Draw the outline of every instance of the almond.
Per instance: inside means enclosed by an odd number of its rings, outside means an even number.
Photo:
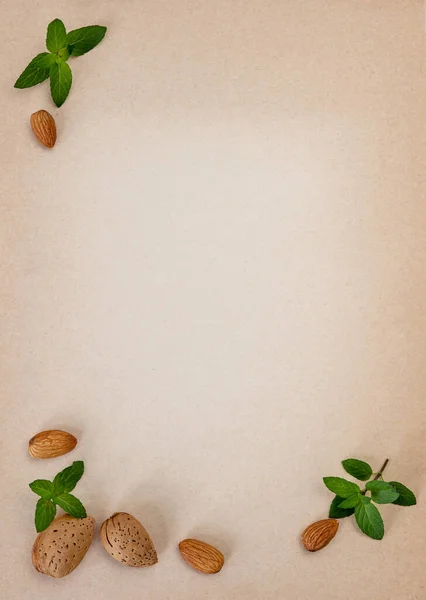
[[[77,439],[69,433],[59,430],[48,430],[36,434],[29,442],[29,453],[32,457],[42,459],[58,457],[67,453],[74,449],[77,444]]]
[[[127,566],[136,567],[146,567],[154,565],[158,562],[157,554],[152,541],[148,533],[139,521],[131,515],[123,512],[119,512],[114,514],[102,524],[100,533],[101,539],[106,551],[116,560]]]
[[[184,560],[195,569],[207,574],[213,574],[219,572],[222,568],[224,564],[224,557],[222,553],[214,547],[204,542],[193,539],[186,539],[180,542],[179,547],[180,552]]]
[[[41,110],[32,114],[30,118],[31,127],[35,135],[42,144],[48,148],[53,148],[55,144],[57,136],[55,120],[46,110]]]
[[[56,578],[62,578],[71,573],[80,563],[88,551],[94,535],[94,526],[95,520],[91,517],[79,519],[66,514],[56,519],[42,532],[36,537],[32,552],[32,561],[36,570],[43,574]]]
[[[329,544],[336,534],[339,526],[338,520],[334,519],[325,519],[315,522],[306,528],[302,535],[302,542],[304,546],[308,551],[313,552],[320,550]]]

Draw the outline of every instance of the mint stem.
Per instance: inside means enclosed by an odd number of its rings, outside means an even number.
[[[383,464],[379,471],[373,479],[373,481],[378,480],[382,475],[382,474],[389,462],[389,459],[386,459]]]
[[[389,462],[389,459],[386,459],[383,464],[379,471],[371,481],[375,481],[379,479],[382,475],[382,474]],[[361,491],[362,496],[363,495],[365,495],[367,491],[366,489],[365,489]]]

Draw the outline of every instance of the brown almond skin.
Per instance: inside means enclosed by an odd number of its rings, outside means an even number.
[[[32,555],[32,561],[36,570],[43,574],[56,578],[62,578],[74,571],[84,558],[93,540],[95,520],[91,517],[79,519],[66,514],[56,519],[42,532],[38,535],[33,546]]]
[[[185,539],[179,543],[179,550],[183,558],[190,566],[199,571],[206,574],[214,574],[219,572],[222,568],[224,564],[224,556],[218,549],[204,542],[193,539]]]
[[[336,534],[338,530],[339,524],[338,520],[334,519],[325,519],[316,522],[307,527],[302,534],[302,542],[307,551],[314,552],[320,550],[329,544]]]
[[[29,454],[34,458],[41,459],[54,458],[65,454],[73,450],[77,444],[77,439],[71,434],[67,432],[59,430],[50,430],[40,432],[30,439],[29,444]]]
[[[41,144],[48,148],[53,148],[56,142],[57,136],[56,126],[55,121],[51,114],[44,110],[40,110],[32,114],[30,118],[31,127],[35,135]]]
[[[134,517],[128,513],[120,512],[114,514],[108,519],[103,522],[100,532],[100,537],[105,549],[111,557],[120,562],[125,566],[136,567],[148,567],[157,563],[158,559],[156,551],[152,541],[148,533],[141,523]]]

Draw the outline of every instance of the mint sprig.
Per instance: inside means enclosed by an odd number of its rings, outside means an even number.
[[[107,28],[103,26],[95,25],[80,28],[67,33],[64,23],[60,19],[56,19],[47,26],[46,45],[48,51],[37,55],[29,64],[17,80],[14,87],[20,89],[28,88],[37,85],[50,77],[51,96],[57,107],[62,106],[69,94],[72,83],[72,72],[67,62],[70,56],[77,57],[87,53],[100,43],[105,36]]]
[[[56,475],[53,481],[45,480],[36,480],[29,484],[30,489],[35,493],[40,496],[36,506],[35,517],[35,524],[37,532],[41,532],[48,527],[55,517],[56,513],[56,505],[72,516],[79,518],[84,518],[88,515],[81,501],[69,492],[73,490],[84,473],[84,465],[83,461],[76,461],[69,467],[68,467]]]
[[[394,504],[404,506],[411,506],[416,504],[416,498],[413,492],[399,482],[384,482],[383,477],[383,472],[389,462],[387,458],[378,473],[371,480],[367,482],[363,490],[356,484],[341,477],[323,477],[325,486],[336,495],[330,506],[329,517],[338,519],[347,517],[354,514],[356,522],[361,531],[371,538],[379,540],[384,537],[384,526],[382,518],[376,504]],[[361,481],[365,481],[374,475],[371,466],[366,462],[351,458],[342,461],[343,468],[351,475]]]

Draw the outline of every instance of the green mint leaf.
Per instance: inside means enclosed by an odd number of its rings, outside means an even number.
[[[35,64],[38,68],[43,69],[50,69],[51,65],[56,62],[56,55],[51,53],[43,53],[37,58],[36,56],[36,62]]]
[[[84,461],[74,461],[72,465],[68,467],[56,475],[53,481],[54,491],[54,495],[59,495],[65,492],[69,492],[73,490],[76,486],[78,482],[81,478],[84,472]]]
[[[59,63],[68,61],[69,58],[71,54],[71,46],[67,46],[59,51],[56,56],[56,61],[59,65]]]
[[[339,506],[344,499],[336,495],[330,506],[329,513],[329,518],[337,518],[335,519],[344,518],[350,516],[354,513],[354,508],[344,509]]]
[[[46,52],[38,54],[28,65],[16,81],[14,85],[15,88],[22,89],[31,87],[43,82],[49,77],[50,72],[49,67],[40,66],[40,62],[42,64],[42,60],[49,56],[49,53]]]
[[[366,505],[370,503],[371,502],[371,498],[367,496],[363,495],[361,495],[361,503]]]
[[[366,489],[372,492],[375,491],[383,491],[387,490],[392,489],[392,488],[391,484],[384,481],[378,480],[374,480],[369,482],[366,484]]]
[[[72,82],[72,73],[70,67],[65,61],[59,64],[56,63],[51,66],[50,71],[50,86],[52,99],[58,108],[65,102],[70,90]]]
[[[359,480],[364,481],[368,480],[372,475],[372,470],[371,466],[367,463],[363,461],[356,459],[350,458],[342,461],[342,465],[346,472],[352,476]]]
[[[409,506],[416,505],[416,498],[413,492],[401,483],[391,481],[393,482],[389,482],[399,495],[399,497],[394,500],[393,503],[394,504],[402,506]]]
[[[67,44],[72,47],[71,54],[73,56],[80,56],[88,52],[101,42],[105,35],[108,28],[102,26],[94,25],[74,30],[68,33],[66,39]]]
[[[358,485],[339,477],[324,477],[323,479],[324,483],[328,489],[337,495],[343,498],[346,498],[361,491]]]
[[[61,507],[64,511],[72,516],[79,518],[85,518],[87,515],[86,511],[81,501],[71,494],[64,492],[59,495],[54,497],[53,501]]]
[[[361,501],[361,494],[357,493],[359,494],[354,494],[345,499],[339,506],[339,507],[344,509],[353,508],[357,506]]]
[[[374,480],[366,483],[366,489],[371,491],[371,499],[375,502],[379,504],[384,504],[391,503],[398,498],[399,495],[390,483],[378,480]]]
[[[374,504],[370,503],[366,504],[362,503],[355,508],[355,515],[356,521],[359,527],[365,534],[374,539],[381,540],[384,535],[384,525],[380,513]]]
[[[44,480],[40,479],[41,480],[36,480],[29,484],[30,489],[35,493],[43,498],[48,500],[52,498],[54,490],[54,487],[52,482],[48,480]]]
[[[54,503],[50,500],[40,498],[37,503],[36,507],[35,516],[35,523],[36,529],[38,533],[46,529],[55,517],[56,513],[56,507]]]
[[[46,46],[49,51],[53,53],[57,52],[66,46],[66,38],[67,36],[65,27],[63,22],[59,19],[56,19],[48,25],[46,41]]]

